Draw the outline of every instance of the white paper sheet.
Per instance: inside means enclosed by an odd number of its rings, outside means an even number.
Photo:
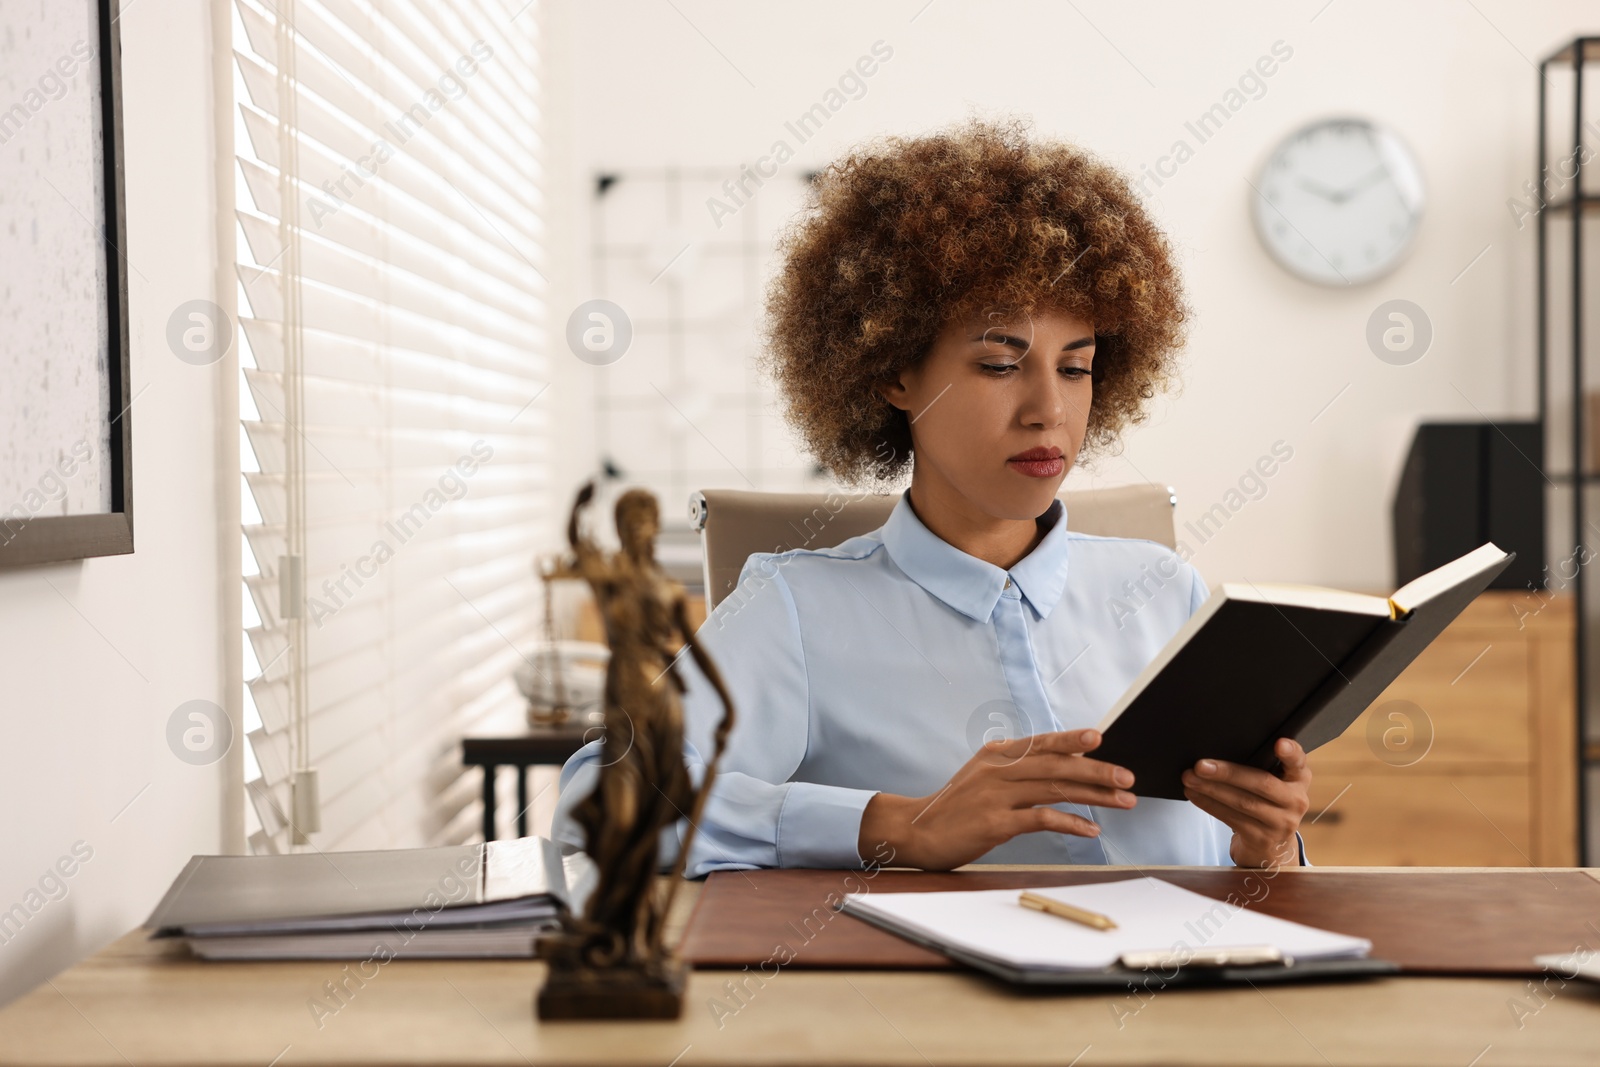
[[[1267,915],[1252,907],[1238,907],[1190,891],[1152,876],[1086,885],[1034,888],[1030,891],[1106,915],[1118,924],[1116,929],[1103,931],[1020,905],[1018,889],[959,891],[848,894],[847,910],[868,910],[936,943],[961,948],[1014,966],[1068,970],[1104,968],[1116,962],[1123,952],[1213,949],[1269,945],[1294,958],[1313,959],[1366,956],[1372,942]]]

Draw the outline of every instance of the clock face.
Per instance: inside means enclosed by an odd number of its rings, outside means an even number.
[[[1423,210],[1424,190],[1420,169],[1410,151],[1394,132],[1364,119],[1339,118],[1315,122],[1289,135],[1268,158],[1250,192],[1253,220],[1263,244],[1281,265],[1306,281],[1335,286],[1358,284],[1385,275],[1403,259],[1415,236]]]

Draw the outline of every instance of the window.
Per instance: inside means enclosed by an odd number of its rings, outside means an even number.
[[[463,842],[479,830],[479,779],[460,765],[460,735],[480,724],[520,721],[522,702],[510,678],[521,654],[533,648],[543,612],[533,553],[557,537],[547,480],[549,436],[541,234],[538,4],[514,12],[467,0],[367,3],[362,0],[238,0],[234,12],[243,504],[247,832],[253,851],[403,847]]]

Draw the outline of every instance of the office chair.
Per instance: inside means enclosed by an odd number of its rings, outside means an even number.
[[[692,493],[689,502],[691,526],[701,534],[707,613],[733,590],[748,556],[755,552],[830,547],[883,526],[900,494],[788,493],[708,489]],[[1173,511],[1176,499],[1172,487],[1151,483],[1061,493],[1070,530],[1097,535],[1143,538],[1176,548]]]

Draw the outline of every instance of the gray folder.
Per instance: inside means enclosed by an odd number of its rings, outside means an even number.
[[[333,852],[312,851],[277,855],[194,855],[145,922],[157,937],[313,933],[384,927],[424,916],[429,928],[523,922],[555,915],[559,909],[581,908],[594,877],[593,865],[582,853],[545,838],[529,837],[514,840],[429,848]]]

